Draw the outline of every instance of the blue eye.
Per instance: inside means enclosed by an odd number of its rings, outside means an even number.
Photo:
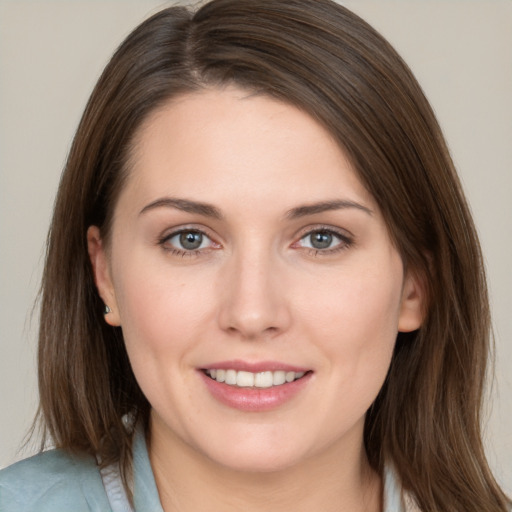
[[[323,232],[317,232],[310,234],[306,237],[309,241],[312,248],[319,249],[326,249],[330,248],[333,242],[334,238],[333,233]]]
[[[183,230],[165,238],[162,242],[166,245],[171,246],[172,249],[181,252],[189,252],[204,249],[211,246],[212,242],[210,238],[200,231],[194,230]]]
[[[349,238],[330,230],[324,229],[320,229],[309,232],[301,238],[299,242],[301,247],[312,249],[318,251],[326,251],[344,248],[350,245],[351,241]]]

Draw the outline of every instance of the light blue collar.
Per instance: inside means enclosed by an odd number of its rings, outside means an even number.
[[[134,437],[133,453],[134,475],[134,498],[135,510],[138,512],[146,511],[151,512],[163,512],[150,462],[143,429],[139,426],[136,431]]]
[[[383,512],[405,512],[406,510],[403,499],[403,495],[401,486],[399,482],[399,478],[394,469],[391,465],[386,465],[384,469],[383,479],[384,491],[383,489],[384,501]]]

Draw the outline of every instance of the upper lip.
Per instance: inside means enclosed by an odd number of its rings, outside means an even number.
[[[297,373],[310,371],[312,369],[310,368],[292,365],[277,361],[262,361],[254,362],[239,360],[232,360],[228,361],[223,361],[212,363],[200,368],[204,370],[220,369],[227,370],[231,369],[238,371],[245,371],[253,373],[257,373],[267,371],[277,371],[281,370],[287,372],[292,371]]]

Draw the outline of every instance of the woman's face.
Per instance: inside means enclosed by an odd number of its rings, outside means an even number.
[[[404,275],[401,258],[391,242],[378,206],[362,185],[343,152],[320,125],[295,107],[232,87],[180,96],[153,114],[140,129],[135,142],[130,173],[115,210],[112,235],[107,251],[95,226],[88,231],[90,253],[101,297],[112,310],[106,321],[121,328],[136,379],[152,407],[152,426],[154,433],[209,460],[239,470],[267,471],[288,467],[323,456],[361,456],[364,416],[384,382],[398,330],[415,330],[421,322],[421,291],[414,277]]]

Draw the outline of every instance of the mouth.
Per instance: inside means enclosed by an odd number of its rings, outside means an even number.
[[[217,362],[202,368],[198,368],[198,372],[211,396],[223,405],[244,412],[264,412],[274,410],[301,397],[308,396],[306,391],[312,387],[314,371],[306,367],[296,366],[281,362],[268,360],[255,362],[240,360],[232,360],[230,361]]]
[[[223,383],[229,386],[240,388],[260,388],[260,389],[277,387],[294,382],[301,379],[312,371],[302,371],[298,372],[281,370],[253,372],[231,369],[204,369],[203,372],[211,379],[219,383]]]

